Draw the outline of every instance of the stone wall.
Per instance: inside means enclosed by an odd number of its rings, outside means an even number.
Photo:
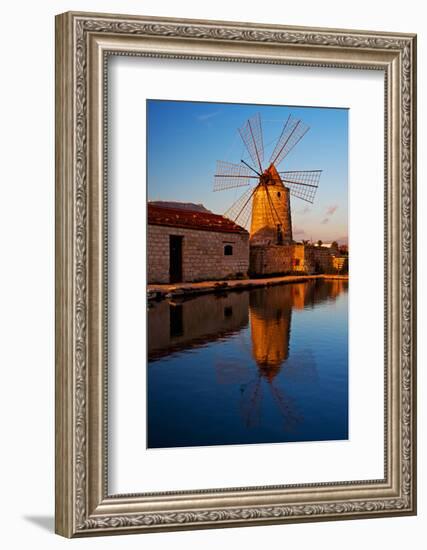
[[[249,268],[249,233],[230,233],[171,227],[158,225],[148,225],[147,240],[147,273],[148,283],[169,283],[169,235],[183,236],[182,264],[183,282],[189,282],[235,278],[239,276],[246,276]],[[233,255],[224,255],[224,249],[225,245],[232,245]]]
[[[305,253],[307,264],[311,264],[311,271],[314,273],[330,273],[333,269],[333,261],[335,249],[328,248],[319,246],[306,246],[305,249]]]
[[[313,267],[306,253],[307,249],[305,245],[301,244],[292,244],[292,252],[293,256],[292,261],[292,271],[297,272],[303,274],[311,274],[313,271]]]
[[[329,273],[336,271],[341,262],[337,255],[335,249],[310,245],[298,244],[290,245],[251,245],[250,250],[250,274],[258,276],[292,273],[310,274],[319,273]]]
[[[263,275],[284,274],[292,271],[293,245],[270,245],[261,246],[251,245],[250,250],[250,274],[259,276]]]

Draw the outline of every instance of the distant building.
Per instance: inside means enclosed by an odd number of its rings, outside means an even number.
[[[156,201],[151,201],[148,203],[152,206],[158,206],[166,208],[176,208],[195,211],[199,212],[212,213],[211,211],[206,208],[203,204],[197,203],[178,201],[167,201],[160,200]]]
[[[338,272],[343,272],[348,271],[348,257],[344,256],[334,256],[333,259],[333,268]]]
[[[249,267],[249,234],[246,230],[225,217],[212,213],[203,208],[192,209],[192,205],[171,203],[164,204],[148,202],[147,252],[148,272],[148,283],[162,283],[189,282],[246,277]]]
[[[291,273],[311,274],[320,273],[335,273],[343,270],[345,266],[345,258],[342,258],[336,246],[326,245],[327,246],[310,244],[294,243],[287,245],[255,245],[250,247],[250,274],[254,276],[262,276],[277,275]]]

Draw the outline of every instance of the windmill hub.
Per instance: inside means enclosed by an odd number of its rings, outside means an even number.
[[[279,182],[280,178],[277,173],[277,170],[275,175],[274,171],[275,173],[274,165],[271,165],[270,167],[264,170],[260,177],[260,183],[264,185],[274,185]]]
[[[274,184],[274,182],[271,177],[269,173],[266,170],[260,177],[260,184],[264,185],[273,184]]]

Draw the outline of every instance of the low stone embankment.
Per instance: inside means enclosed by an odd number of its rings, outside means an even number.
[[[147,285],[147,294],[148,300],[160,300],[166,298],[171,298],[181,296],[230,291],[247,290],[254,288],[282,284],[297,283],[301,283],[315,279],[336,280],[347,280],[350,278],[346,275],[332,275],[321,274],[317,275],[296,275],[276,277],[239,280],[209,281],[194,283],[156,284],[151,284]]]

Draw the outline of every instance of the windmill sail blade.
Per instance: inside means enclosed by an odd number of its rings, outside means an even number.
[[[277,405],[283,419],[285,431],[290,432],[294,432],[297,427],[303,421],[303,417],[299,412],[296,405],[294,400],[284,393],[284,391],[279,389],[271,382],[271,393]]]
[[[296,197],[311,203],[313,203],[319,183],[322,170],[314,170],[310,171],[293,171],[279,172],[280,177],[284,185],[290,189],[290,194]]]
[[[252,208],[253,196],[257,187],[249,189],[235,201],[232,205],[224,214],[226,218],[230,219],[242,227],[248,229],[250,224]]]
[[[278,166],[293,148],[302,138],[309,129],[309,126],[300,120],[290,115],[289,116],[284,126],[281,134],[270,158],[270,164],[274,164],[277,168]]]
[[[247,427],[255,427],[259,424],[261,411],[262,391],[262,383],[261,378],[258,374],[256,378],[241,386],[241,401],[240,406],[242,415]]]
[[[223,161],[217,161],[217,165],[216,172],[214,176],[214,191],[218,191],[228,189],[235,188],[248,185],[259,178],[244,164],[236,164]]]
[[[262,165],[264,158],[264,150],[261,120],[259,113],[250,118],[242,128],[239,128],[239,132],[241,137],[256,168],[262,173]]]

